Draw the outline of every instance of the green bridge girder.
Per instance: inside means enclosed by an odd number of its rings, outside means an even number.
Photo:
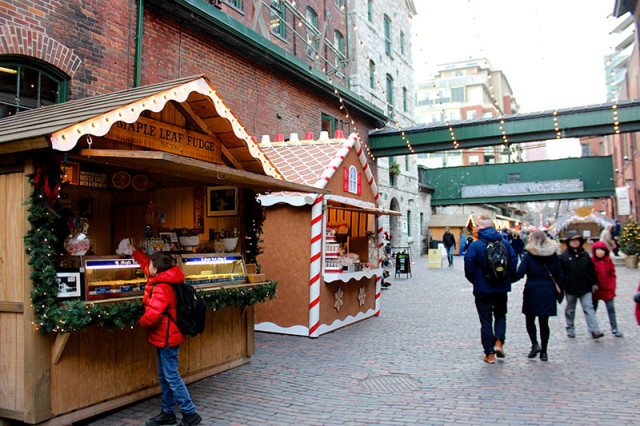
[[[415,153],[428,153],[454,149],[450,126],[461,149],[499,145],[504,142],[500,123],[504,121],[503,127],[509,143],[519,143],[557,139],[556,120],[562,138],[566,138],[609,135],[617,132],[614,126],[614,116],[618,118],[618,126],[620,133],[640,131],[640,99],[619,102],[533,113],[525,113],[452,122],[448,125],[444,123],[434,123],[406,128],[401,131],[397,129],[390,129],[375,131],[369,134],[370,150],[375,157],[383,157],[410,154],[406,143],[402,136],[403,131]]]
[[[497,203],[609,197],[615,194],[615,185],[613,181],[613,164],[611,155],[603,157],[590,157],[528,162],[454,167],[430,169],[419,165],[419,181],[422,187],[429,187],[433,189],[431,205],[447,205]],[[577,181],[581,182],[582,190],[575,190]],[[475,196],[483,193],[490,194],[486,196]],[[568,190],[573,192],[561,192]]]

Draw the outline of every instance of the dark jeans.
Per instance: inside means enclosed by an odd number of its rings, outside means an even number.
[[[475,302],[481,326],[481,340],[485,354],[494,353],[494,348],[496,340],[501,340],[504,344],[506,332],[507,293],[481,293],[475,295]]]

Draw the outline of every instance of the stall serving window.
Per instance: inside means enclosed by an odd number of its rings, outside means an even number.
[[[328,207],[326,217],[325,244],[325,260],[324,269],[325,273],[344,273],[371,270],[378,268],[378,239],[375,233],[376,216],[369,213]]]

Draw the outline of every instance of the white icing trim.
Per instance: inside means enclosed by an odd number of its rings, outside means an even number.
[[[160,112],[170,100],[180,103],[185,102],[193,91],[210,97],[218,114],[229,121],[235,135],[246,143],[251,155],[260,161],[266,174],[272,177],[284,180],[280,173],[250,136],[244,127],[231,111],[208,81],[202,77],[195,80],[155,94],[123,106],[53,133],[50,137],[53,149],[60,151],[69,151],[75,147],[80,137],[85,135],[102,136],[108,133],[114,123],[118,121],[122,121],[129,124],[137,121],[143,111],[148,110],[155,112]]]
[[[254,325],[254,331],[269,332],[283,334],[296,335],[308,337],[308,327],[300,325],[297,325],[289,327],[282,327],[275,324],[271,322],[263,322]]]
[[[321,335],[360,321],[373,316],[377,313],[375,309],[370,309],[366,312],[360,312],[355,316],[349,316],[343,320],[336,320],[330,325],[321,324],[318,329],[319,334]]]
[[[327,201],[333,201],[360,206],[366,208],[378,209],[378,206],[376,204],[354,198],[347,197],[336,195],[328,194],[324,196]]]
[[[351,272],[333,273],[329,273],[323,274],[324,283],[339,281],[347,282],[353,279],[358,280],[365,278],[369,278],[376,277],[381,275],[383,270],[380,267],[375,269],[370,269],[365,271]]]
[[[281,195],[268,195],[264,196],[260,196],[258,197],[262,205],[262,206],[266,207],[275,205],[281,203],[287,204],[298,207],[306,205],[312,205],[317,197],[318,196],[306,195],[303,196],[299,195],[293,195],[289,196]]]

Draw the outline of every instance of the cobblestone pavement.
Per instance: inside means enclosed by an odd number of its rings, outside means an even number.
[[[524,317],[520,312],[523,281],[515,284],[509,299],[507,322],[506,358],[495,365],[484,364],[477,317],[470,285],[464,278],[462,258],[456,256],[454,268],[427,269],[427,258],[416,259],[412,278],[390,279],[392,286],[382,292],[382,314],[315,339],[262,333],[256,333],[256,353],[251,363],[188,385],[204,424],[447,424],[640,424],[640,328],[635,322],[633,297],[640,278],[640,271],[618,266],[618,296],[616,300],[619,327],[626,335],[620,339],[611,335],[605,306],[601,305],[597,313],[604,338],[594,341],[587,332],[584,316],[579,309],[576,315],[577,338],[569,339],[565,336],[563,310],[550,323],[549,363],[526,359],[530,344],[526,333]],[[92,425],[144,424],[144,420],[158,413],[161,399],[154,397],[91,420]]]

